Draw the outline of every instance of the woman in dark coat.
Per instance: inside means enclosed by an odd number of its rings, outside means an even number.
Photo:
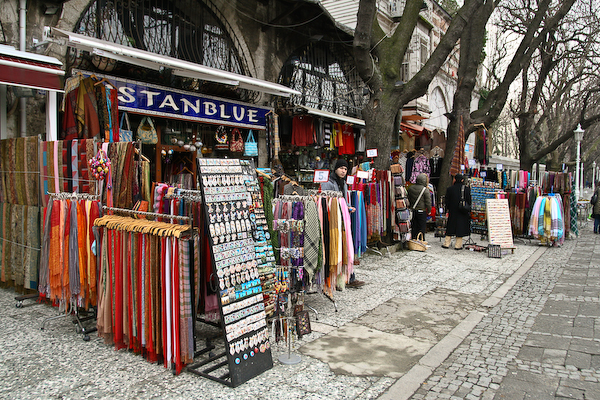
[[[445,199],[448,216],[445,240],[442,246],[444,248],[449,248],[451,243],[452,236],[456,236],[455,249],[459,250],[463,248],[463,237],[470,235],[470,213],[466,213],[459,210],[458,205],[461,198],[461,188],[464,186],[464,197],[469,205],[471,204],[471,199],[470,188],[464,185],[464,176],[461,173],[454,176],[454,184],[447,188]]]

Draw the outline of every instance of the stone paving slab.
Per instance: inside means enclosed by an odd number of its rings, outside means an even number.
[[[308,295],[306,302],[318,311],[318,321],[314,312],[310,314],[314,329],[312,333],[293,343],[292,352],[301,355],[302,361],[296,365],[283,365],[276,360],[288,350],[282,342],[273,344],[274,368],[234,389],[185,372],[176,377],[161,365],[151,364],[138,355],[122,350],[116,351],[92,333],[90,342],[84,342],[68,317],[47,322],[45,330],[39,330],[44,320],[57,315],[57,309],[44,304],[26,302],[23,308],[15,308],[14,291],[0,288],[0,398],[29,400],[41,398],[82,399],[190,399],[355,399],[364,400],[378,398],[397,381],[389,372],[371,372],[349,358],[339,365],[329,365],[324,355],[332,349],[323,345],[323,351],[308,355],[299,349],[331,338],[371,331],[373,344],[390,334],[432,348],[444,340],[458,345],[470,329],[459,329],[461,336],[443,334],[464,325],[482,301],[491,295],[524,264],[539,247],[534,245],[520,245],[515,252],[500,259],[488,259],[485,253],[441,249],[441,243],[430,238],[431,248],[426,252],[398,252],[384,255],[366,254],[356,269],[358,278],[368,283],[360,289],[349,289],[334,294],[337,312],[331,300],[316,294]],[[334,347],[352,346],[352,340],[340,340]],[[377,367],[377,357],[370,357],[368,368]],[[389,347],[401,352],[406,346],[399,344]],[[400,374],[416,370],[407,364]],[[399,326],[395,327],[389,321],[395,321]],[[468,360],[474,366],[477,360]]]

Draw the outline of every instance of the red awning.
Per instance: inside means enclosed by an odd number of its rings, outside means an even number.
[[[428,134],[429,130],[422,126],[406,122],[401,122],[401,130],[406,133],[410,136],[419,136],[424,133],[424,132]]]
[[[61,77],[66,73],[61,69],[62,63],[55,58],[19,51],[9,46],[0,45],[0,84],[26,87],[30,88],[57,91],[62,91],[62,86]]]

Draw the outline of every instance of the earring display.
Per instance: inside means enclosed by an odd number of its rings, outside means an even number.
[[[270,305],[264,301],[263,284],[263,272],[273,266],[275,261],[273,249],[267,241],[268,229],[255,170],[252,163],[244,160],[228,159],[203,159],[198,159],[200,180],[203,193],[206,216],[214,264],[214,272],[217,277],[222,320],[224,328],[228,361],[232,386],[237,386],[271,368],[273,364],[267,326],[267,309]]]

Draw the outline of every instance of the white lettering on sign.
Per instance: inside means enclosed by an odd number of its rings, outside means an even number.
[[[248,110],[248,118],[250,122],[258,122],[257,115],[257,110]]]
[[[245,113],[245,108],[236,106],[234,106],[233,109],[233,115],[235,120],[238,121],[242,121],[244,117]],[[240,113],[238,115],[238,111],[239,109]]]
[[[164,108],[165,106],[169,106],[174,110],[178,111],[179,109],[180,108],[176,105],[174,100],[173,99],[172,95],[167,95],[160,105],[159,108]]]
[[[152,106],[154,103],[154,96],[156,96],[160,94],[160,92],[152,92],[147,90],[143,90],[139,92],[142,94],[146,94],[147,96],[147,104],[148,106]]]
[[[209,116],[216,115],[218,111],[217,108],[216,104],[211,102],[204,102],[205,115]]]
[[[119,86],[119,91],[122,95],[123,96],[118,96],[119,101],[126,103],[131,103],[135,101],[135,97],[133,96],[133,92],[134,94],[136,89],[125,86],[121,86],[120,88]]]
[[[184,109],[184,113],[188,113],[190,108],[197,114],[201,113],[200,112],[200,100],[198,99],[196,100],[195,105],[188,100],[184,98],[181,99]]]
[[[231,118],[231,115],[227,115],[225,110],[226,106],[225,104],[221,104],[220,107],[220,117],[224,119],[228,119]]]

